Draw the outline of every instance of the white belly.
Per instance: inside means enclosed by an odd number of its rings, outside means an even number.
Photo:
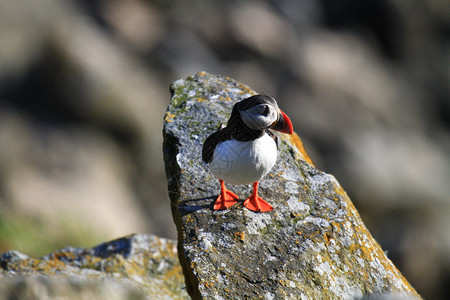
[[[269,172],[274,165],[277,158],[277,149],[275,141],[265,133],[262,137],[253,141],[243,142],[235,140],[230,140],[219,143],[214,151],[213,158],[210,167],[211,173],[218,178],[223,180],[228,183],[237,185],[248,184],[258,181]]]

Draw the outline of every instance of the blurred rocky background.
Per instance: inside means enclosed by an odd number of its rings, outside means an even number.
[[[318,168],[336,176],[349,194],[373,235],[418,292],[428,299],[450,299],[450,52],[450,7],[447,1],[341,0],[216,1],[84,0],[0,0],[0,253],[14,248],[31,256],[41,256],[66,245],[87,247],[134,232],[147,232],[175,239],[175,229],[171,217],[162,157],[162,119],[170,98],[168,86],[171,82],[202,70],[227,75],[277,99],[280,105],[290,116]]]

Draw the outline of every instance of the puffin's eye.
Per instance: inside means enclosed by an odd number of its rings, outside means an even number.
[[[269,108],[268,105],[265,105],[264,108],[264,110],[262,114],[265,116],[268,116],[269,112]]]

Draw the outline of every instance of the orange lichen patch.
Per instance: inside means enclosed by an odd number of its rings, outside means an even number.
[[[294,145],[295,145],[302,155],[305,161],[312,165],[313,166],[315,166],[311,159],[304,148],[303,144],[300,137],[295,132],[288,136],[289,141]]]
[[[181,271],[181,266],[176,266],[170,270],[169,271],[165,273],[163,279],[169,281],[174,279],[172,278],[178,278],[179,281],[181,281],[183,280],[182,269]]]
[[[391,271],[393,275],[394,273],[410,291],[414,292],[417,297],[420,297],[416,292],[409,282],[406,279],[392,262],[387,258],[386,258],[384,253],[381,247],[376,241],[372,239],[372,242],[366,253],[369,252],[371,255],[372,259],[376,259],[382,264],[385,269]]]
[[[345,198],[348,198],[348,196],[344,189],[340,186],[339,186],[334,183],[333,184],[334,189],[333,190],[339,195]]]
[[[164,119],[166,122],[171,122],[175,116],[175,114],[171,114],[170,112],[166,112]]]
[[[199,102],[205,102],[210,100],[202,98],[201,98],[197,98],[196,101]]]
[[[194,222],[194,220],[192,216],[188,215],[185,217],[185,222]]]
[[[241,95],[245,94],[249,94],[254,95],[256,94],[255,91],[254,91],[247,86],[241,83],[236,84],[241,91],[240,93]]]
[[[76,259],[76,255],[74,253],[68,252],[57,252],[53,254],[54,258],[60,260],[65,259],[72,260]]]
[[[281,171],[275,174],[269,174],[270,177],[274,178],[276,175],[278,177],[282,175],[283,173],[284,175],[284,171]]]
[[[206,72],[202,71],[199,72],[195,75],[202,76],[206,76]]]
[[[234,240],[238,240],[242,242],[244,242],[245,237],[245,233],[243,232],[237,232],[235,233],[234,234]]]
[[[63,269],[66,265],[64,263],[58,260],[54,260],[46,261],[38,259],[33,259],[31,264],[33,269],[39,272],[42,272],[48,274],[53,274],[55,271]]]
[[[342,230],[341,226],[342,224],[342,223],[334,221],[331,221],[331,225],[333,226],[332,228],[334,232],[338,232]]]
[[[372,261],[376,260],[381,263],[384,269],[389,271],[391,275],[399,278],[409,291],[419,298],[421,297],[416,293],[414,289],[391,261],[387,259],[381,247],[373,238],[369,231],[362,222],[353,223],[352,228],[354,231],[352,240],[360,240],[363,244],[354,243],[347,248],[350,252],[359,257],[363,258],[364,261]],[[343,196],[344,201],[348,204],[348,218],[351,219],[361,220],[359,214],[346,193],[341,187],[335,185],[335,190],[339,195]],[[343,230],[342,224],[335,222],[331,222],[335,230],[338,231]],[[367,273],[363,276],[369,279]],[[362,238],[367,236],[367,239]]]
[[[214,283],[206,281],[204,281],[204,284],[206,288],[211,288],[214,284]]]
[[[332,239],[331,235],[327,232],[328,233],[324,233],[324,238],[326,242],[326,244],[329,244],[331,239]]]

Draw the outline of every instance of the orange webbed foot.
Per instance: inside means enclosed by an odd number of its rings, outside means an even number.
[[[255,195],[254,197],[253,195],[244,201],[244,206],[248,209],[257,212],[267,212],[273,210],[273,207],[263,199],[260,197]]]
[[[220,210],[227,209],[235,204],[239,198],[235,193],[226,189],[223,181],[221,180],[220,179],[221,187],[221,191],[213,206],[214,211],[215,210]]]
[[[213,209],[216,210],[220,210],[227,209],[235,204],[239,198],[238,197],[236,194],[228,190],[224,191],[225,197],[222,196],[222,193],[219,195],[214,204]]]
[[[244,202],[244,207],[245,207],[250,210],[257,212],[267,212],[273,210],[273,207],[263,199],[262,198],[258,196],[258,182],[253,183],[253,192],[251,196],[247,199]]]

